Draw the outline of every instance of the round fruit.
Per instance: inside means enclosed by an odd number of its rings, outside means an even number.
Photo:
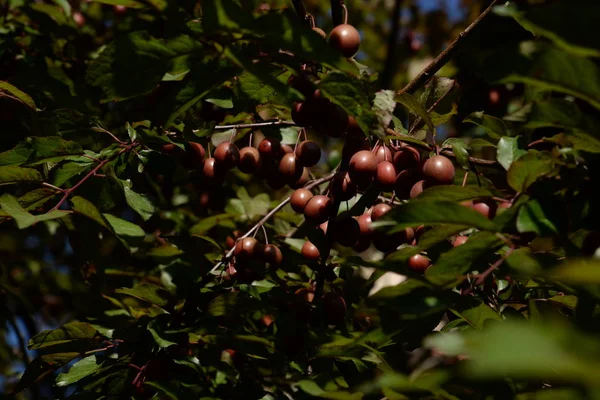
[[[186,148],[186,157],[189,165],[193,168],[199,168],[204,164],[205,151],[204,147],[199,143],[195,142],[188,142]]]
[[[238,239],[241,235],[242,237],[242,232],[239,230],[235,230],[232,232],[232,236],[228,236],[226,239],[226,247],[230,249],[231,248],[235,246],[237,238]]]
[[[350,247],[356,244],[359,238],[360,232],[360,228],[359,224],[356,219],[349,217],[338,220],[333,220],[331,224],[332,236],[333,240],[342,246]]]
[[[396,151],[393,157],[393,162],[397,170],[400,171],[410,168],[413,168],[418,166],[420,159],[420,154],[418,150],[410,146],[406,146]]]
[[[397,175],[394,190],[397,197],[404,200],[410,198],[410,192],[415,183],[417,183],[422,177],[419,169],[415,168],[411,168],[402,171]]]
[[[339,51],[346,57],[353,57],[358,51],[361,41],[359,32],[352,25],[346,24],[342,24],[335,27],[331,32],[329,38],[329,42],[330,46]]]
[[[495,217],[498,206],[494,200],[488,199],[484,199],[482,200],[477,200],[473,201],[473,205],[471,206],[474,210],[478,212],[487,218],[492,219]]]
[[[468,241],[468,237],[466,236],[457,236],[453,243],[453,247],[456,247],[461,245]]]
[[[309,303],[313,302],[315,296],[313,290],[306,288],[302,288],[295,291],[295,295],[301,300]]]
[[[376,232],[375,236],[373,240],[374,247],[378,250],[385,253],[392,251],[398,248],[401,244],[411,243],[414,239],[414,230],[411,228],[408,228],[392,234],[388,234],[384,232]]]
[[[303,188],[310,179],[309,173],[307,168],[303,168],[303,171],[301,176],[298,180],[293,183],[290,183],[289,186],[294,189]]]
[[[372,222],[372,216],[366,213],[356,217],[356,219],[359,225],[360,239],[371,239],[373,235],[373,230],[371,226]]]
[[[222,183],[225,179],[225,170],[221,166],[217,164],[214,158],[208,158],[204,163],[202,172],[204,177],[210,181],[214,183]]]
[[[236,258],[245,260],[249,259],[254,258],[261,254],[262,250],[259,242],[255,238],[251,237],[247,237],[237,241],[235,246],[234,253],[233,253]]]
[[[340,295],[330,292],[323,295],[322,299],[326,320],[329,325],[339,325],[344,321],[346,313],[347,308],[345,300]]]
[[[422,255],[418,254],[417,254],[408,259],[408,264],[409,268],[416,272],[423,273],[428,269],[431,264],[431,261],[426,257]]]
[[[218,164],[224,168],[229,169],[236,167],[238,165],[240,158],[240,154],[238,149],[236,145],[230,142],[222,142],[216,149],[214,153],[214,158]]]
[[[427,160],[423,166],[423,174],[428,183],[436,185],[448,185],[453,183],[455,174],[455,169],[451,161],[446,157],[438,155]]]
[[[396,171],[394,165],[389,161],[381,161],[377,167],[377,181],[382,191],[388,192],[394,190],[396,179]]]
[[[374,152],[376,156],[378,162],[380,163],[384,161],[390,161],[390,163],[393,159],[393,154],[390,148],[384,145],[379,145],[375,147]]]
[[[349,116],[349,121],[347,129],[347,135],[348,139],[365,139],[365,136],[362,130],[353,116]]]
[[[392,209],[393,208],[389,205],[384,203],[381,203],[376,205],[372,208],[371,215],[371,219],[372,221],[376,221],[380,219]]]
[[[292,75],[288,79],[287,84],[301,93],[306,97],[311,97],[315,89],[307,74],[301,74],[300,76]]]
[[[325,32],[321,29],[317,27],[313,27],[312,30],[318,34],[323,38],[326,39],[327,36]]]
[[[297,155],[298,159],[303,166],[307,167],[311,167],[317,164],[321,157],[321,150],[315,141],[307,140],[300,143],[297,149]]]
[[[256,172],[260,164],[260,155],[257,149],[253,147],[247,146],[240,149],[239,153],[240,159],[238,164],[238,168],[242,173],[250,174]]]
[[[266,177],[266,182],[268,186],[275,190],[277,190],[281,189],[288,183],[286,178],[280,173],[278,169],[274,169],[272,174],[271,174]]]
[[[303,213],[307,203],[313,196],[312,192],[306,189],[301,188],[294,191],[290,199],[290,204],[293,210],[298,213]]]
[[[279,164],[279,172],[287,182],[293,183],[301,177],[303,172],[303,168],[298,161],[294,153],[288,153],[284,155]]]
[[[410,192],[410,198],[413,199],[420,195],[423,191],[423,190],[427,188],[427,183],[425,180],[421,180],[414,184]]]
[[[377,160],[374,154],[370,151],[366,150],[358,151],[350,160],[349,167],[349,174],[350,178],[359,188],[368,186],[377,173]]]
[[[294,150],[290,145],[286,144],[281,144],[280,150],[279,152],[279,156],[280,160],[284,155],[295,152],[294,151]]]
[[[306,205],[304,211],[304,215],[307,220],[315,223],[320,224],[328,220],[331,213],[333,204],[330,198],[326,196],[322,195],[316,195],[309,200]]]
[[[265,261],[272,265],[280,265],[283,260],[283,256],[280,249],[275,245],[269,244],[264,247],[263,252],[263,257]]]
[[[291,114],[292,119],[296,125],[303,127],[307,127],[311,125],[310,117],[306,111],[306,108],[304,107],[304,103],[300,102],[296,102],[292,105]]]
[[[320,257],[320,253],[318,249],[314,244],[309,241],[306,241],[303,246],[301,250],[301,253],[303,257],[309,260],[314,261],[318,261]]]
[[[177,154],[181,149],[176,145],[172,143],[169,143],[161,145],[160,150],[163,154],[172,155]]]
[[[267,158],[276,158],[280,151],[281,147],[280,141],[274,138],[265,138],[260,142],[258,146],[258,150],[261,156]]]
[[[349,200],[355,196],[357,188],[355,184],[351,180],[347,171],[339,171],[333,178],[330,186],[333,197],[337,200],[341,201],[345,201]]]
[[[333,138],[339,138],[346,132],[349,122],[348,114],[340,107],[325,100],[320,100],[313,103],[311,115],[312,115],[312,126],[319,132]]]

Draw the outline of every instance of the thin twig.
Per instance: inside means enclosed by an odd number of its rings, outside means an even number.
[[[27,367],[30,363],[30,360],[27,351],[25,339],[16,322],[16,319],[13,315],[12,318],[7,318],[7,323],[11,326],[14,331],[19,343],[19,348],[22,355],[23,361]]]
[[[114,134],[107,130],[103,128],[99,127],[93,127],[92,130],[105,133],[109,135],[114,141],[120,144],[125,145],[128,143],[117,138]]]
[[[60,188],[49,183],[45,182],[43,182],[42,185],[50,188],[57,191],[61,192],[65,192],[65,189]]]
[[[502,265],[502,263],[516,250],[512,247],[507,250],[505,254],[491,266],[481,274],[478,274],[474,282],[474,286],[480,285],[484,282],[486,278],[498,268]]]
[[[279,204],[268,213],[248,231],[237,239],[240,240],[250,236],[256,231],[261,228],[264,224],[278,212],[286,206],[290,201],[290,197],[288,197]],[[332,180],[336,173],[334,172],[326,176],[308,183],[304,188],[309,190],[326,182]],[[232,258],[235,246],[227,252],[222,258],[208,273],[212,273]]]
[[[407,92],[412,92],[426,84],[451,58],[457,50],[459,44],[463,42],[473,30],[492,10],[499,0],[493,0],[489,6],[462,32],[458,36],[451,44],[418,75],[407,84],[404,88],[399,91],[399,94]]]
[[[298,126],[294,122],[281,120],[270,121],[257,123],[240,124],[234,125],[227,125],[215,126],[214,129],[217,130],[238,129],[255,128],[280,125],[287,126]],[[195,129],[194,132],[198,132]]]
[[[453,89],[455,84],[456,84],[456,81],[453,81],[451,88],[433,103],[427,110],[428,113],[431,113],[440,103],[452,90]],[[414,122],[410,128],[409,131],[409,136],[415,130],[422,121],[422,117],[418,117]]]

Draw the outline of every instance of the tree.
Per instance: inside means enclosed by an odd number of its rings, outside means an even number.
[[[411,22],[384,24],[391,10],[378,2],[254,1],[177,1],[103,0],[88,2],[9,2],[3,6],[0,87],[0,280],[1,380],[5,393],[23,398],[364,399],[599,398],[598,381],[599,218],[598,211],[600,75],[595,20],[600,6],[582,1],[464,1],[467,18],[451,26],[442,11],[421,15],[416,3],[395,1],[391,15],[410,9]],[[388,271],[405,276],[401,283],[375,291],[373,286]],[[409,61],[428,60],[421,74],[411,74]],[[333,34],[325,40],[315,24]]]

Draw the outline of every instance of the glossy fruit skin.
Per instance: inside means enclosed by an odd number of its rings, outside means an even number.
[[[291,153],[294,153],[294,150],[290,145],[286,144],[281,144],[280,150],[278,154],[280,160],[284,155]]]
[[[429,267],[431,265],[431,261],[426,257],[420,254],[417,254],[408,259],[408,264],[409,268],[416,272],[420,273],[424,273]]]
[[[279,164],[279,172],[284,178],[288,183],[293,183],[301,177],[303,172],[303,168],[297,159],[296,155],[293,153],[286,153],[282,158]]]
[[[335,242],[345,247],[350,247],[356,244],[359,239],[360,233],[360,227],[358,221],[353,218],[349,217],[338,220],[332,220],[331,225],[332,232],[331,236]]]
[[[320,253],[318,249],[314,244],[309,241],[306,241],[303,246],[301,250],[301,253],[303,257],[309,260],[314,261],[318,261],[320,257]]]
[[[307,203],[313,196],[312,192],[306,189],[301,188],[296,190],[295,190],[290,199],[290,204],[293,210],[298,213],[303,213]]]
[[[349,116],[349,121],[347,129],[347,136],[348,140],[361,139],[365,139],[365,136],[357,121],[353,116]]]
[[[182,150],[176,145],[172,143],[168,143],[161,145],[160,150],[163,154],[170,155],[174,155],[178,153],[178,152]]]
[[[322,300],[326,321],[328,325],[338,325],[344,322],[347,309],[346,303],[342,296],[335,293],[330,292],[322,295]]]
[[[281,264],[283,260],[283,256],[280,249],[275,245],[269,244],[264,247],[263,252],[263,259],[267,262],[273,266],[277,266]]]
[[[257,171],[260,164],[260,155],[257,149],[253,147],[248,146],[243,148],[239,150],[240,159],[238,165],[238,169],[242,172],[247,174],[251,174]]]
[[[364,135],[361,137],[347,137],[344,145],[342,149],[342,159],[341,170],[347,170],[349,166],[351,158],[358,152],[363,150],[370,151],[370,145],[368,140]]]
[[[294,123],[302,127],[306,127],[310,126],[311,122],[310,116],[307,112],[303,102],[296,102],[292,104],[291,113],[291,117]]]
[[[354,251],[360,252],[364,251],[370,247],[373,234],[373,229],[372,231],[371,224],[372,220],[370,214],[363,214],[355,218],[359,225],[359,238],[353,247]]]
[[[387,192],[393,191],[395,186],[396,178],[396,170],[393,164],[389,161],[383,161],[378,164],[377,168],[377,172],[376,179],[378,184],[382,191]]]
[[[237,241],[235,247],[233,255],[239,260],[248,260],[252,258],[255,258],[262,253],[262,249],[260,244],[255,238],[251,237],[247,237]]]
[[[455,175],[455,169],[451,161],[447,158],[443,156],[437,155],[427,160],[424,164],[422,170],[425,178],[431,185],[449,185],[453,183]]]
[[[374,148],[374,152],[378,162],[380,163],[384,161],[387,161],[392,162],[393,160],[393,153],[391,149],[387,146],[383,145],[378,145]]]
[[[347,171],[339,171],[333,178],[330,186],[333,197],[337,200],[341,201],[345,201],[349,200],[355,196],[357,189],[355,184],[351,180]]]
[[[229,169],[236,167],[239,163],[240,157],[239,151],[236,145],[230,142],[223,142],[216,148],[214,154],[214,158],[218,164],[224,168]]]
[[[468,236],[457,236],[453,243],[453,247],[456,247],[461,245],[467,242],[468,238]]]
[[[331,209],[333,204],[330,198],[326,196],[322,195],[316,195],[311,198],[306,205],[304,211],[304,215],[307,221],[310,221],[317,224],[320,224],[328,220],[332,210]]]
[[[393,157],[393,162],[398,172],[406,169],[418,167],[420,160],[420,154],[418,150],[409,146],[405,146],[400,149],[396,151]]]
[[[416,168],[411,168],[399,172],[396,178],[395,186],[394,190],[397,197],[401,199],[405,200],[410,198],[410,192],[415,183],[422,179],[421,171]]]
[[[261,156],[265,158],[276,158],[281,148],[281,144],[280,141],[274,138],[265,138],[260,142],[258,146],[258,150]]]
[[[496,215],[498,207],[497,203],[491,199],[484,199],[480,200],[474,200],[471,208],[478,212],[488,219],[493,219]]]
[[[410,198],[413,199],[419,196],[427,187],[427,183],[425,180],[421,180],[416,183],[415,183],[411,189],[410,194]]]
[[[229,249],[235,246],[237,238],[238,239],[241,235],[242,237],[242,232],[239,230],[235,230],[232,232],[232,236],[228,236],[226,239],[226,247]]]
[[[378,165],[376,157],[371,151],[363,150],[356,153],[350,160],[348,172],[351,180],[360,188],[363,188],[369,185],[377,173],[377,167]]]
[[[193,142],[188,142],[186,146],[186,163],[190,168],[200,168],[203,166],[205,155],[205,150],[201,143]]]
[[[307,140],[302,142],[298,145],[297,152],[297,157],[301,164],[305,167],[311,167],[315,165],[320,161],[321,157],[321,150],[317,143],[311,140]]]
[[[309,173],[307,168],[303,168],[303,171],[301,177],[296,181],[292,183],[288,183],[288,184],[292,189],[296,189],[303,188],[310,179]]]
[[[346,24],[342,24],[335,27],[331,32],[329,36],[329,43],[331,47],[338,50],[346,57],[351,58],[357,53],[360,46],[361,41],[359,32],[352,25]]]
[[[390,205],[382,203],[373,206],[371,213],[371,217],[372,221],[377,221],[384,217],[392,208]]]
[[[203,167],[203,177],[212,183],[219,184],[224,182],[225,178],[226,172],[221,166],[217,164],[214,158],[209,158],[205,160]]]

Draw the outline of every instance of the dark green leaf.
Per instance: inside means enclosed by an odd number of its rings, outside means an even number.
[[[127,221],[119,218],[105,212],[103,215],[115,233],[119,236],[129,237],[133,238],[137,238],[144,237],[145,233],[143,229],[137,225]]]
[[[10,97],[19,101],[31,108],[35,110],[37,109],[36,105],[32,98],[28,95],[16,87],[5,81],[0,81],[0,97],[10,96]]]
[[[461,201],[487,197],[492,197],[493,193],[487,189],[475,186],[466,186],[464,187],[452,185],[442,185],[440,186],[433,186],[423,191],[421,195],[419,195],[419,200],[453,201],[457,202]]]
[[[470,123],[477,125],[482,127],[490,137],[497,139],[507,135],[507,130],[506,126],[502,120],[496,117],[484,114],[481,110],[480,112],[475,112],[469,115],[465,118],[463,122]]]
[[[73,211],[77,213],[81,214],[95,221],[104,227],[110,229],[105,219],[95,205],[86,199],[79,196],[75,196],[71,199]]]
[[[91,1],[104,4],[115,5],[121,5],[130,8],[138,9],[144,7],[143,3],[140,2],[135,0],[93,0]]]
[[[31,168],[24,168],[16,166],[0,166],[0,185],[11,184],[22,182],[38,182],[42,181],[42,177],[40,173],[36,170]]]
[[[363,398],[363,393],[352,393],[343,391],[339,391],[331,392],[323,390],[316,382],[308,380],[300,380],[297,384],[300,389],[311,396],[321,398],[336,400],[359,400]]]
[[[460,138],[450,138],[443,143],[442,147],[448,146],[452,147],[453,152],[456,157],[457,162],[466,170],[470,170],[469,156],[468,149],[469,151],[469,146],[464,139]]]
[[[155,211],[155,207],[148,197],[140,194],[132,190],[132,184],[130,180],[120,180],[123,188],[126,201],[129,206],[142,217],[142,219],[146,221],[151,218]]]
[[[93,166],[93,161],[89,160],[88,162],[67,162],[58,167],[54,172],[52,184],[55,186],[60,187],[72,178],[87,171],[89,167]]]
[[[14,390],[15,394],[20,392],[28,388],[38,381],[42,379],[49,374],[81,355],[79,352],[71,352],[69,353],[60,353],[43,355],[33,360],[27,367],[20,381]]]
[[[217,317],[217,316],[221,316],[228,315],[235,310],[238,299],[239,292],[232,292],[218,296],[209,303],[207,311],[209,315]]]
[[[91,355],[79,361],[72,366],[67,373],[60,373],[56,379],[56,385],[60,387],[70,385],[77,382],[82,379],[93,374],[95,372],[100,368],[102,364],[98,364],[95,355]]]
[[[486,320],[502,321],[502,317],[495,311],[487,305],[482,303],[479,306],[464,310],[459,313],[460,317],[466,321],[472,326],[478,329],[482,329]]]
[[[466,230],[468,227],[461,225],[443,225],[441,226],[432,228],[424,233],[422,235],[419,239],[418,244],[418,248],[425,250],[447,239],[452,236],[456,235],[461,232]]]
[[[155,318],[149,323],[147,328],[157,345],[161,348],[167,348],[173,345],[177,345],[177,343],[169,340],[165,338],[166,335],[159,319],[160,318]]]
[[[116,289],[114,293],[121,294],[131,296],[148,302],[162,307],[166,306],[168,304],[169,298],[168,292],[164,289],[158,286],[148,283],[143,283],[131,288],[124,288]]]
[[[16,198],[8,194],[5,194],[0,197],[0,207],[3,212],[11,216],[15,221],[19,229],[23,229],[42,221],[44,221],[61,218],[67,216],[68,212],[65,211],[55,210],[50,211],[44,214],[32,215],[21,206]]]
[[[36,335],[29,340],[28,348],[32,350],[39,349],[79,340],[86,340],[101,339],[102,337],[95,327],[87,323],[75,321],[66,324],[57,329],[44,331]]]
[[[396,96],[394,100],[397,102],[402,104],[406,107],[412,112],[422,118],[430,129],[435,130],[434,125],[428,112],[413,96],[408,93],[403,93]]]
[[[500,139],[497,146],[497,159],[500,164],[508,171],[511,165],[511,164],[521,156],[527,153],[519,144],[520,138],[516,137],[509,137],[505,136]]]
[[[542,177],[552,175],[558,172],[556,169],[556,160],[555,160],[546,154],[533,151],[529,151],[511,164],[511,166],[508,171],[507,178],[508,182],[513,189],[518,192],[525,192],[529,186]]]
[[[558,232],[555,226],[545,213],[540,204],[537,200],[533,199],[525,204],[520,208],[517,220],[517,228],[520,233],[533,232],[543,236],[546,235],[551,235]]]
[[[560,266],[548,271],[547,275],[552,278],[567,283],[581,285],[596,285],[600,284],[600,261],[595,259],[588,260],[584,259],[575,260],[569,261]]]

